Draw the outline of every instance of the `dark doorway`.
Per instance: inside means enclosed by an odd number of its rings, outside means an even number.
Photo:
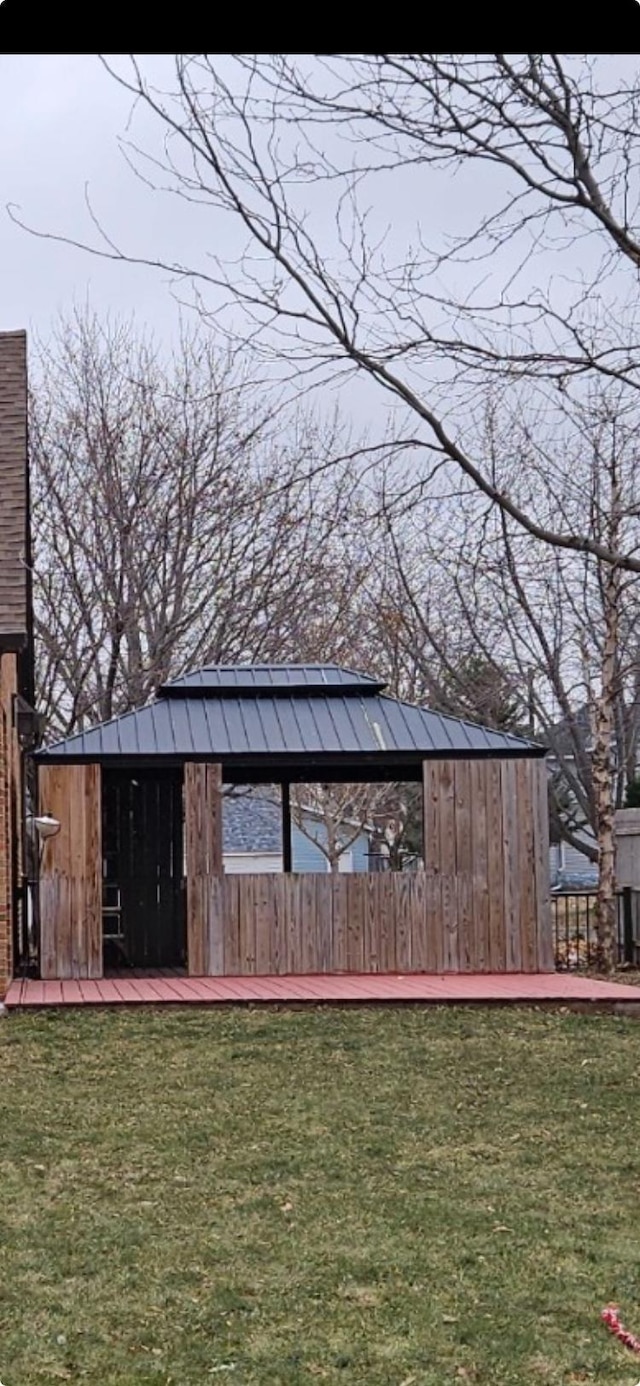
[[[123,772],[103,770],[102,801],[103,853],[103,933],[105,969],[128,967],[146,969],[183,967],[186,962],[186,941],[183,872],[183,813],[182,774],[175,770]]]

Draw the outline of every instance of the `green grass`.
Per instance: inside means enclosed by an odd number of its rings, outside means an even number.
[[[7,1386],[57,1382],[246,1386],[323,1382],[330,1386],[516,1386],[587,1382],[632,1386],[640,1377],[640,1361],[609,1337],[598,1321],[602,1305],[614,1298],[631,1326],[640,1332],[640,1025],[628,1019],[530,1011],[423,1008],[75,1013],[12,1015],[0,1025],[1,1118],[0,1155],[0,1380]]]

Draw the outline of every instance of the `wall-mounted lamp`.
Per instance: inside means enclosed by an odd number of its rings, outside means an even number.
[[[50,837],[55,836],[60,830],[61,825],[59,820],[50,815],[46,814],[41,816],[36,816],[31,819],[32,824],[41,840],[44,841]]]
[[[35,815],[29,814],[29,818],[25,820],[30,829],[34,829],[42,843],[47,840],[47,837],[55,837],[55,833],[60,833],[60,823],[57,818],[50,814],[45,814]]]
[[[38,860],[41,864],[47,840],[57,834],[60,830],[61,825],[59,820],[48,814],[41,815],[27,815],[27,829],[31,834],[36,836],[39,844]]]

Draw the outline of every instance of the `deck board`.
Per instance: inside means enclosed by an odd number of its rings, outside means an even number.
[[[509,1004],[525,1003],[554,1004],[632,1004],[640,1008],[640,988],[615,982],[566,974],[400,974],[394,973],[211,977],[193,977],[138,973],[134,976],[121,974],[94,981],[14,979],[4,1000],[8,1009],[97,1005],[187,1005],[320,1003],[407,1002],[430,1004]]]

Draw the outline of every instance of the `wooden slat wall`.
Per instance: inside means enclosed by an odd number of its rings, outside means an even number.
[[[426,761],[424,767],[424,841],[427,940],[424,953],[437,957],[437,970],[457,972],[530,972],[554,970],[549,908],[547,778],[544,759],[527,759]]]
[[[374,874],[359,873],[334,875],[321,873],[257,875],[226,875],[223,880],[224,922],[224,973],[228,975],[261,975],[347,972],[434,971],[433,953],[429,951],[426,927],[426,894],[424,873],[382,873]]]
[[[101,776],[99,764],[67,765],[40,765],[38,779],[39,811],[57,818],[61,825],[59,833],[45,842],[40,874],[40,930],[41,974],[43,979],[98,978],[102,977],[102,901]]]
[[[222,772],[219,763],[188,763],[184,767],[185,803],[185,846],[187,889],[187,951],[189,976],[222,975],[226,969],[223,943],[222,840]],[[245,940],[245,950],[250,947],[249,940]]]

